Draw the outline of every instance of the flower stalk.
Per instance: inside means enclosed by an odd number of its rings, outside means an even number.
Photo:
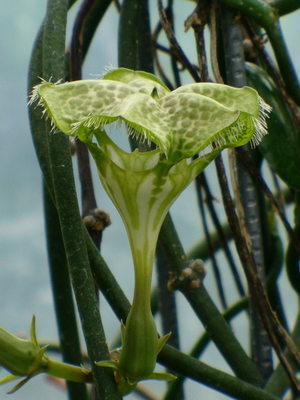
[[[126,228],[132,252],[135,276],[135,286],[132,307],[126,322],[126,326],[122,325],[122,349],[113,360],[101,361],[97,365],[114,368],[121,395],[131,392],[141,379],[174,379],[173,375],[154,373],[157,355],[170,335],[159,339],[150,306],[152,270],[158,236],[165,217],[172,204],[193,179],[209,165],[224,148],[240,146],[251,141],[253,146],[257,146],[267,132],[265,120],[270,109],[253,89],[246,87],[239,89],[211,83],[200,83],[183,86],[171,92],[152,74],[121,68],[110,72],[100,80],[90,80],[59,84],[44,81],[33,89],[30,104],[38,100],[55,128],[70,136],[75,136],[85,143],[97,164],[98,174],[104,188],[119,212]],[[144,153],[136,150],[132,153],[126,153],[113,142],[105,131],[105,126],[117,121],[125,123],[129,134],[143,141],[148,140],[156,144],[157,149]],[[190,161],[193,156],[200,153],[200,157]]]

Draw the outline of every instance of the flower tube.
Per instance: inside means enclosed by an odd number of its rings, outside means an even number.
[[[212,83],[196,83],[183,86],[171,92],[154,76],[147,73],[121,68],[110,72],[100,80],[90,80],[59,84],[44,81],[33,89],[30,104],[38,100],[55,128],[70,136],[75,136],[85,143],[97,164],[98,174],[104,188],[119,212],[125,225],[131,248],[135,275],[135,286],[132,307],[124,327],[122,323],[122,350],[117,360],[99,361],[98,365],[115,368],[121,394],[126,394],[134,389],[138,381],[146,379],[173,379],[170,374],[154,373],[157,355],[170,335],[159,339],[150,307],[150,302],[152,271],[157,241],[160,229],[168,210],[179,195],[191,182],[225,148],[241,146],[249,142],[254,146],[258,145],[267,132],[265,119],[271,108],[265,104],[254,89],[246,87],[240,89]],[[134,151],[128,154],[118,147],[105,132],[105,127],[115,121],[124,122],[130,135],[155,143],[157,149],[147,152]],[[200,154],[195,160],[189,161],[195,154]]]

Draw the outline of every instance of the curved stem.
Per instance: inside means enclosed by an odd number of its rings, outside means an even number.
[[[68,381],[76,383],[93,383],[93,376],[90,370],[85,370],[81,367],[75,366],[50,359],[47,362],[46,373],[52,376],[67,380]],[[79,387],[77,384],[75,387]]]
[[[188,282],[183,281],[178,288],[188,300],[195,312],[206,328],[219,350],[238,377],[259,386],[262,385],[262,380],[257,369],[246,354],[235,337],[227,322],[224,319],[212,301],[209,295],[201,283],[198,288],[192,288]],[[169,261],[172,268],[173,277],[178,281],[182,272],[186,266],[186,257],[181,244],[175,230],[170,216],[168,214],[162,227],[160,235],[160,242]]]
[[[86,250],[84,243],[84,231],[79,211],[70,155],[68,138],[64,135],[58,133],[49,137],[49,152],[55,197],[66,254],[80,316],[97,389],[100,396],[104,399],[120,399],[113,374],[109,371],[96,367],[95,362],[109,357],[106,341],[93,286],[93,282]],[[43,76],[47,81],[52,75],[55,80],[65,76],[65,31],[68,1],[60,0],[49,0],[44,30],[43,69]]]
[[[300,88],[299,81],[290,56],[281,31],[280,24],[276,9],[266,2],[261,0],[222,0],[220,1],[254,20],[257,24],[265,29],[270,41],[275,54],[278,65],[283,79],[290,95],[299,106],[300,104]]]
[[[265,390],[277,396],[282,397],[283,395],[290,386],[290,382],[288,376],[287,376],[283,367],[280,363],[278,365],[265,386]],[[300,345],[300,316],[299,313],[291,336],[295,344],[299,349]],[[299,368],[297,363],[295,362],[294,357],[290,350],[286,349],[284,353],[286,355],[287,359],[296,372]]]
[[[234,160],[236,168],[233,174],[236,174],[237,184],[235,188],[240,193],[236,193],[236,197],[240,200],[239,206],[242,207],[245,214],[246,224],[246,229],[248,230],[255,263],[255,267],[260,278],[264,283],[265,272],[261,225],[258,198],[258,188],[246,167],[235,156],[233,152],[229,153]],[[236,21],[237,13],[224,6],[222,12],[222,25],[224,44],[227,84],[237,87],[242,87],[246,85],[246,75],[243,50],[243,37],[241,25]],[[250,287],[250,297],[251,331],[253,339],[252,350],[253,358],[262,375],[265,380],[269,377],[272,371],[272,360],[271,347],[265,330],[259,317],[258,310],[255,308],[252,296],[255,296]],[[250,146],[246,145],[244,149],[250,157]]]
[[[168,345],[165,345],[158,357],[160,363],[165,366],[171,368],[178,373],[203,384],[231,397],[236,399],[251,400],[279,400],[279,398],[259,388],[209,366],[187,355],[181,353],[177,350]]]
[[[81,349],[78,331],[72,291],[68,267],[57,211],[49,194],[45,186],[44,189],[44,197],[48,252],[49,264],[54,302],[59,333],[60,346],[64,362],[79,365],[82,363]],[[87,395],[86,387],[83,385],[75,385],[71,382],[67,381],[68,392],[71,400],[87,400]]]
[[[299,9],[300,7],[299,1],[297,0],[273,0],[270,2],[270,6],[277,10],[278,14],[281,16],[285,15],[286,14],[291,13]]]

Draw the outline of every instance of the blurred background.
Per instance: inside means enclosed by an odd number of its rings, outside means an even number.
[[[48,269],[44,232],[42,193],[42,178],[31,140],[27,112],[27,74],[31,50],[46,9],[46,0],[1,0],[0,27],[0,136],[1,140],[0,155],[0,325],[15,334],[23,333],[29,335],[30,322],[34,312],[37,318],[37,333],[40,340],[45,342],[57,340],[57,334]],[[118,215],[106,195],[102,190],[95,174],[98,205],[111,215],[112,224],[104,233],[102,248],[103,255],[130,300],[133,286],[133,274],[130,252],[125,231]],[[101,74],[107,65],[117,66],[117,14],[113,5],[99,29],[84,67],[84,79]],[[182,242],[186,249],[203,235],[197,208],[195,201],[188,201],[194,194],[194,189],[191,185],[174,205],[171,212],[180,233]],[[33,379],[11,397],[15,400],[28,399],[63,400],[67,398],[63,390],[42,376]],[[299,49],[300,23],[300,11],[282,18],[283,31],[295,65],[300,76],[300,54]],[[184,299],[178,294],[179,309],[185,309],[179,316],[180,323],[186,327],[181,349],[188,351],[202,330],[201,325]],[[194,48],[194,41],[192,33],[183,34],[182,23],[193,10],[194,3],[182,1],[178,1],[178,15],[183,14],[178,25],[179,38],[187,54],[192,53]],[[119,330],[119,322],[106,304],[101,298],[101,309],[108,341],[112,343]],[[218,394],[197,384],[189,383],[186,387],[187,399],[226,399],[224,395]],[[221,360],[212,344],[205,354],[204,361],[230,372],[228,368]],[[240,318],[234,324],[235,331],[242,342],[246,344],[244,327],[246,319]],[[285,290],[285,302],[289,304],[291,325],[296,305],[296,299]],[[214,292],[214,283],[208,268],[205,285],[209,292]],[[6,393],[14,384],[0,386],[0,399],[8,398]],[[156,383],[152,386],[158,394],[163,392],[164,384]],[[76,12],[76,6],[70,16],[70,26]],[[226,287],[231,286],[231,280],[224,277]],[[5,371],[0,369],[0,378],[6,375]],[[136,395],[130,395],[127,399],[136,399]]]

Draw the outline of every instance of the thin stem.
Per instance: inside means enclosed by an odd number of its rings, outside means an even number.
[[[195,37],[198,61],[200,71],[201,81],[204,82],[209,82],[209,77],[205,47],[204,29],[208,21],[210,2],[206,1],[202,1],[198,3],[198,4],[195,10],[185,23],[185,31],[186,33],[191,26],[193,28]]]
[[[203,225],[203,229],[205,234],[207,246],[212,264],[214,274],[218,290],[219,296],[223,309],[227,309],[227,304],[220,271],[214,252],[214,249],[212,244],[208,227],[207,222],[203,199],[202,190],[200,182],[199,177],[195,180],[198,199],[198,203],[200,210]]]
[[[86,231],[85,236],[85,241],[87,248],[89,258],[92,272],[95,280],[99,288],[106,299],[112,308],[115,313],[117,317],[125,323],[126,319],[131,307],[130,303],[107,265],[95,246],[91,240]]]
[[[57,212],[53,203],[54,199],[54,192],[52,180],[52,174],[49,161],[48,140],[44,122],[41,118],[41,110],[30,107],[29,112],[32,134],[38,158],[44,174],[44,195],[45,213],[48,245],[49,249],[49,259],[52,287],[58,326],[61,349],[63,360],[68,363],[80,365],[82,361],[80,344],[73,301],[73,294],[71,289],[67,263],[58,220],[57,219]],[[36,39],[30,63],[30,73],[28,82],[29,92],[38,82],[38,77],[42,75],[42,66],[43,40],[44,26],[42,25]],[[83,400],[87,399],[87,393],[85,385],[79,385],[72,382],[67,382],[67,386],[70,400]]]
[[[247,169],[241,164],[239,160],[234,158],[234,153],[229,153],[234,159],[235,169],[233,172],[236,176],[237,184],[235,187],[236,191],[236,197],[241,200],[236,205],[240,206],[245,214],[246,228],[249,233],[255,266],[256,271],[263,283],[265,280],[265,271],[261,223],[258,199],[258,189]],[[246,74],[244,61],[243,44],[243,36],[241,24],[236,19],[238,14],[227,7],[222,7],[222,29],[224,41],[224,48],[227,80],[227,84],[237,87],[242,87],[246,85]],[[265,330],[259,317],[258,310],[255,308],[252,296],[257,295],[252,292],[250,285],[250,299],[251,333],[253,338],[252,349],[253,358],[262,375],[265,380],[269,377],[272,371],[272,360],[271,347]],[[249,154],[251,146],[247,145],[243,149]]]
[[[181,86],[181,82],[179,70],[177,62],[177,58],[173,51],[170,51],[171,65],[173,75],[175,84],[175,87],[179,87]],[[168,3],[166,10],[166,15],[167,17],[172,30],[174,33],[174,21],[173,4],[173,0],[169,0]]]
[[[233,334],[229,326],[216,307],[205,289],[201,281],[203,276],[196,274],[195,279],[182,279],[182,272],[187,266],[185,254],[175,230],[170,216],[167,216],[161,230],[160,237],[160,242],[172,268],[172,278],[176,287],[180,290],[190,303],[196,314],[202,322],[211,336],[213,341],[238,377],[259,386],[262,382],[261,378],[256,368],[246,354]],[[197,285],[191,285],[192,280],[196,280]]]
[[[46,373],[52,376],[64,379],[74,384],[75,382],[74,388],[79,388],[83,386],[77,383],[93,383],[93,376],[91,372],[87,370],[83,370],[83,367],[78,367],[68,364],[63,363],[50,359],[47,362]]]
[[[297,0],[274,0],[270,2],[270,6],[277,10],[278,14],[281,16],[282,16],[286,14],[291,13],[299,9],[300,7],[299,1]]]
[[[282,33],[280,23],[278,19],[273,25],[266,30],[271,44],[274,51],[275,55],[279,68],[281,74],[284,81],[289,94],[300,107],[300,90],[299,81],[295,70],[286,44]]]
[[[104,399],[120,399],[113,375],[110,371],[97,368],[94,362],[109,358],[108,350],[93,286],[93,281],[89,266],[84,237],[84,230],[79,211],[71,161],[68,139],[65,135],[58,133],[49,137],[49,151],[56,203],[68,263],[85,338],[98,393]],[[56,80],[65,76],[65,31],[67,11],[67,1],[59,0],[49,0],[44,32],[43,67],[43,76],[47,81],[51,75]]]
[[[237,289],[241,297],[245,296],[245,291],[240,277],[233,257],[230,249],[227,242],[228,235],[232,236],[229,228],[228,230],[231,234],[226,234],[226,233],[220,222],[216,211],[214,205],[213,201],[214,199],[209,187],[206,176],[203,172],[199,178],[201,179],[203,187],[205,191],[206,195],[206,203],[211,216],[213,222],[218,234],[220,242],[221,247],[224,252],[226,258],[230,267]]]
[[[274,196],[264,180],[259,172],[247,154],[241,148],[236,150],[245,165],[249,171],[253,176],[256,180],[260,186],[260,187],[263,192],[275,209],[286,230],[286,231],[289,236],[291,242],[292,242],[295,249],[300,255],[300,242],[293,230],[287,219],[284,211],[279,203]]]
[[[138,28],[139,29],[138,36],[138,68],[137,69],[154,74],[153,53],[152,44],[151,29],[151,25],[149,7],[149,0],[142,0],[142,4],[139,21]]]
[[[44,121],[42,118],[42,110],[38,107],[29,107],[28,110],[32,138],[39,163],[48,191],[53,201],[55,201],[51,168],[50,167],[49,150],[48,137]],[[43,55],[43,46],[44,22],[41,26],[35,41],[32,53],[29,67],[28,88],[28,93],[30,93],[35,85],[40,83],[39,77],[41,77],[43,73],[43,67],[42,63]]]
[[[158,285],[159,311],[162,319],[162,323],[163,335],[167,335],[170,331],[172,334],[168,340],[168,344],[172,346],[177,349],[181,348],[180,347],[178,322],[177,317],[176,304],[176,300],[175,293],[168,290],[169,272],[171,268],[160,244],[158,243],[156,254],[156,260],[158,279]],[[173,396],[172,399],[177,400],[182,400],[185,398],[183,389],[183,385],[179,383],[176,387],[177,390],[173,392]],[[171,374],[173,371],[168,370]]]
[[[260,390],[253,386],[245,383],[238,379],[228,375],[199,361],[178,351],[170,346],[165,345],[163,349],[158,356],[158,362],[170,369],[178,373],[187,374],[188,377],[230,396],[235,396],[239,399],[244,399],[279,400],[278,398]],[[130,304],[109,270],[105,266],[103,260],[95,247],[86,234],[88,248],[92,266],[95,274],[99,279],[99,283],[102,282],[102,290],[106,291],[106,295],[112,305],[119,319],[125,321],[130,309]],[[182,359],[184,362],[183,372],[181,363]]]
[[[195,243],[186,253],[188,259],[196,259],[198,258],[204,261],[209,258],[209,252],[207,246],[206,240],[202,239]],[[220,236],[218,231],[213,231],[210,235],[213,248],[215,252],[221,250],[223,245],[223,239],[220,241]],[[228,242],[232,240],[232,235],[229,224],[226,221],[221,227],[224,235],[224,240]]]
[[[70,48],[70,81],[82,80],[82,68],[83,56],[82,51],[84,28],[90,14],[98,0],[85,0],[82,4],[75,20]],[[77,139],[76,143],[79,174],[81,187],[82,209],[82,214],[83,218],[91,214],[95,219],[94,211],[97,207],[90,165],[89,153],[84,143]],[[88,228],[89,233],[98,249],[100,249],[100,247],[102,236],[102,230],[99,230]],[[89,36],[90,41],[93,36]]]
[[[224,311],[223,316],[229,323],[232,319],[248,308],[248,298],[244,297]],[[211,339],[209,334],[205,331],[200,337],[189,353],[189,357],[190,356],[194,358],[199,358],[204,351],[207,347]],[[175,394],[178,390],[178,388],[182,385],[186,378],[185,376],[179,376],[176,381],[171,383],[166,395],[165,394],[164,400],[173,400]]]
[[[266,2],[261,0],[221,0],[222,3],[226,4],[234,9],[251,18],[260,26],[264,28],[266,31],[275,54],[280,71],[289,93],[298,105],[300,105],[300,85],[290,56],[280,28],[280,24],[277,13],[277,10]]]
[[[164,8],[161,0],[158,0],[157,5],[158,3],[158,9],[162,26],[171,45],[178,58],[183,65],[184,65],[191,75],[193,79],[197,82],[200,82],[200,78],[197,72],[184,53],[174,35],[174,33],[170,24],[167,17],[166,12]]]
[[[265,387],[265,390],[277,396],[282,397],[286,391],[290,386],[290,382],[288,378],[282,365],[279,363],[277,367],[271,376]],[[293,340],[294,340],[295,344],[299,349],[300,345],[300,315],[298,314],[293,331],[291,335]],[[296,362],[295,364],[294,355],[287,348],[284,353],[287,359],[296,372],[299,368]]]
[[[225,373],[217,370],[187,355],[181,353],[177,350],[168,345],[165,345],[158,357],[159,362],[164,366],[173,368],[174,371],[191,379],[214,389],[233,398],[247,400],[279,400],[279,398],[267,392],[252,385]]]
[[[216,160],[217,172],[222,193],[223,201],[228,220],[230,224],[237,249],[240,258],[250,287],[254,294],[257,292],[259,294],[252,296],[256,306],[260,313],[260,316],[268,333],[269,338],[282,364],[294,387],[298,389],[298,383],[291,368],[282,351],[277,335],[289,345],[290,340],[271,309],[263,286],[254,268],[254,261],[245,242],[245,238],[241,233],[233,202],[230,194],[224,166],[220,155]],[[292,343],[294,356],[298,356]]]
[[[142,0],[124,0],[122,4],[120,15],[119,24],[119,41],[118,39],[119,47],[118,51],[119,61],[119,67],[123,67],[133,69],[138,69],[139,62],[138,59],[138,43],[139,39],[138,34],[139,29],[138,28],[140,21],[140,15],[142,7]]]
[[[44,192],[45,214],[47,237],[49,264],[50,269],[51,281],[59,334],[60,346],[64,362],[80,366],[82,362],[81,349],[79,338],[75,311],[68,267],[60,226],[56,209],[50,196],[46,188],[44,186]],[[85,385],[80,385],[67,381],[67,384],[70,400],[87,400],[87,391]]]

